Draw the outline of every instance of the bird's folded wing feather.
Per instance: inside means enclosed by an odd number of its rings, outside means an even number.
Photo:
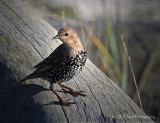
[[[36,76],[39,75],[45,74],[51,71],[52,70],[57,69],[63,65],[63,62],[68,56],[64,49],[63,50],[63,46],[60,45],[59,47],[46,58],[41,62],[34,67],[35,68],[37,68],[33,74],[34,75]]]

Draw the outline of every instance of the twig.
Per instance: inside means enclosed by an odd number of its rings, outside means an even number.
[[[123,35],[121,35],[122,42],[125,49],[126,54],[128,58],[128,60],[131,70],[133,76],[134,82],[136,89],[137,95],[139,100],[140,106],[140,107],[143,111],[142,102],[141,101],[139,92],[136,80],[135,76],[131,62],[130,55],[129,57],[128,51],[123,38]]]

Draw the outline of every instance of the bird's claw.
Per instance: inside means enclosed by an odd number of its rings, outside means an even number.
[[[81,95],[82,96],[87,96],[87,95],[82,93],[85,91],[76,91],[72,90],[71,93],[77,96]]]
[[[59,100],[60,103],[64,105],[69,106],[72,104],[77,104],[77,102],[70,102],[70,98],[69,100]]]

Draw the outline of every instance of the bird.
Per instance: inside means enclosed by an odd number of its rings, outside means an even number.
[[[58,39],[63,42],[62,43],[62,44],[57,47],[51,54],[42,61],[32,68],[36,70],[35,71],[21,80],[21,83],[29,79],[32,79],[41,78],[48,81],[50,84],[50,88],[52,92],[56,95],[59,100],[59,103],[66,105],[76,104],[78,102],[73,102],[69,100],[65,100],[56,92],[55,88],[54,88],[56,84],[60,85],[62,88],[63,90],[64,88],[68,90],[73,94],[77,96],[79,95],[84,96],[88,96],[82,92],[84,91],[77,91],[63,84],[63,82],[66,82],[72,79],[78,74],[80,73],[86,62],[87,57],[87,53],[85,48],[82,44],[78,35],[74,29],[70,27],[64,27],[58,31],[57,35],[52,38],[53,39]]]

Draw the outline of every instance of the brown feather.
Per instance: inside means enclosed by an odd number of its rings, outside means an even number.
[[[70,57],[75,58],[78,53],[85,50],[78,36],[74,30],[75,29],[69,28],[71,27],[67,27],[63,29],[62,29],[58,32],[57,36],[59,36],[59,38],[63,43],[58,47],[46,58],[41,62],[39,63],[34,67],[32,68],[37,69],[34,72],[23,79],[20,81],[22,82],[28,79],[41,78],[49,73],[55,69],[59,70],[58,69],[63,66],[63,61],[64,63],[65,59],[70,58]]]

